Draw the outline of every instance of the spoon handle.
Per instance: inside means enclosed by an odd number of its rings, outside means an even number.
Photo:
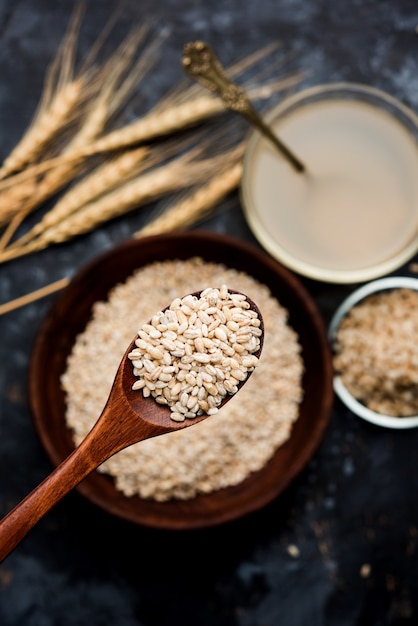
[[[94,464],[88,454],[83,454],[83,444],[72,453],[48,476],[44,480],[4,517],[0,524],[0,562],[7,556],[35,525],[49,510],[94,469]]]
[[[123,448],[150,437],[166,432],[167,428],[151,425],[140,419],[130,406],[121,392],[110,394],[108,401],[99,419],[79,446],[36,487],[0,521],[0,562],[10,553],[43,516],[87,476],[106,460]],[[113,385],[114,390],[121,390],[121,374],[119,371]]]
[[[227,77],[221,64],[208,44],[201,41],[186,44],[182,61],[185,71],[194,79],[221,98],[227,108],[242,115],[246,119],[274,144],[282,154],[299,173],[305,171],[305,166],[275,134],[254,109],[248,96],[243,88],[235,84]]]

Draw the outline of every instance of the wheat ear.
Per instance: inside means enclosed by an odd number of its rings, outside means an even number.
[[[66,34],[53,61],[46,72],[43,93],[36,112],[30,125],[20,141],[4,161],[0,170],[0,179],[5,177],[35,161],[45,149],[76,117],[78,113],[78,105],[85,101],[88,74],[77,79],[73,79],[74,61],[76,42],[82,15],[82,8],[80,4],[75,10]]]
[[[62,154],[34,165],[19,173],[5,180],[0,180],[0,193],[5,188],[16,185],[50,170],[57,166],[71,162],[76,163],[96,154],[109,152],[127,148],[140,143],[146,143],[156,138],[168,135],[184,128],[193,126],[225,111],[225,107],[219,99],[204,95],[197,95],[204,90],[197,85],[185,91],[190,95],[195,94],[191,100],[187,100],[187,96],[178,96],[178,101],[167,98],[166,106],[156,105],[152,111],[141,118],[119,129],[110,132],[95,141],[94,137],[90,142],[77,141],[72,150],[66,151]],[[246,88],[251,100],[267,100],[275,93],[289,88],[299,83],[301,79],[301,74],[296,74],[265,84],[261,87]],[[99,116],[101,107],[96,103],[95,115]]]
[[[16,147],[5,160],[0,170],[0,177],[3,178],[33,162],[69,123],[74,117],[74,110],[83,98],[84,84],[83,78],[79,78],[63,87],[56,95],[51,105],[30,129],[26,133]]]
[[[52,227],[42,232],[40,236],[23,246],[5,249],[0,255],[0,262],[7,261],[45,248],[51,244],[61,243],[74,237],[90,231],[105,222],[129,211],[140,207],[162,196],[186,187],[208,178],[210,173],[219,161],[215,158],[202,161],[191,161],[196,152],[192,150],[189,154],[179,157],[168,163],[146,173],[92,202]]]
[[[133,122],[111,132],[98,139],[82,151],[84,156],[89,156],[99,153],[104,153],[122,149],[136,144],[145,143],[157,138],[165,136],[186,128],[194,126],[225,111],[225,107],[221,99],[208,95],[201,95],[193,99],[170,106],[161,110],[158,106],[154,110]],[[273,86],[253,89],[249,95],[253,99],[270,97],[272,90],[284,87],[283,81],[277,81]]]
[[[213,177],[207,184],[201,186],[189,194],[179,202],[174,204],[167,210],[135,233],[134,237],[138,238],[150,235],[154,235],[178,229],[187,228],[206,217],[215,206],[228,195],[235,190],[239,183],[242,173],[242,164],[239,162],[230,167],[222,173]]]
[[[242,173],[242,163],[236,163],[208,183],[192,193],[179,203],[172,206],[168,211],[134,234],[134,238],[141,238],[145,236],[158,234],[188,227],[194,224],[207,215],[208,212],[237,187]],[[66,287],[70,282],[70,278],[64,278],[6,303],[0,305],[0,316],[34,302]]]
[[[182,200],[134,234],[135,239],[189,227],[205,217],[219,202],[236,189],[239,183],[242,173],[242,165],[239,161],[229,167],[222,173],[215,176],[206,184],[193,191]],[[5,314],[42,298],[66,287],[70,283],[70,278],[63,278],[35,291],[0,305],[0,315]]]
[[[123,100],[128,98],[135,85],[134,79],[142,78],[151,68],[154,60],[155,50],[161,39],[157,38],[143,60],[138,61],[131,72],[126,76],[127,67],[131,64],[135,50],[144,37],[144,29],[140,29],[138,33],[134,32],[112,57],[105,67],[107,71],[102,76],[105,80],[102,88],[90,108],[81,127],[63,151],[63,156],[71,158],[58,167],[47,173],[34,190],[35,182],[33,177],[26,181],[28,187],[26,195],[26,201],[17,205],[14,197],[8,199],[7,192],[3,198],[3,214],[0,219],[2,225],[12,218],[0,241],[0,250],[4,249],[21,223],[30,212],[56,193],[71,180],[82,171],[85,159],[82,155],[82,149],[102,133],[111,116],[123,105]],[[74,153],[78,153],[79,157],[73,158]],[[120,87],[121,93],[115,95]]]
[[[146,148],[143,147],[123,154],[98,167],[94,172],[83,178],[66,193],[43,217],[35,226],[12,244],[13,247],[25,244],[39,235],[45,230],[54,226],[87,204],[118,186],[129,178],[137,174],[141,169],[146,167],[146,157],[150,151]]]
[[[77,134],[69,149],[65,150],[62,154],[28,168],[24,171],[0,182],[0,189],[2,193],[16,185],[20,184],[56,168],[67,165],[75,165],[89,157],[101,153],[105,153],[127,148],[140,143],[146,143],[150,140],[170,134],[209,118],[225,109],[221,102],[210,96],[203,96],[193,101],[188,102],[159,111],[153,111],[141,118],[114,131],[110,132],[98,139],[91,137],[89,144],[86,131]],[[95,108],[90,113],[91,122],[95,118],[107,118],[107,109],[105,103],[96,101]],[[89,125],[84,125],[85,130]]]
[[[120,128],[110,132],[87,145],[82,145],[78,151],[74,149],[69,153],[62,154],[30,167],[25,171],[21,172],[6,180],[0,180],[0,190],[22,182],[60,165],[71,161],[76,162],[99,153],[105,153],[118,150],[142,143],[147,143],[157,138],[169,135],[182,129],[194,126],[225,111],[225,107],[219,99],[206,95],[196,95],[191,99],[179,98],[179,102],[173,102],[165,107],[156,105],[152,111],[137,120]],[[301,79],[300,73],[265,84],[261,87],[255,87],[247,89],[250,100],[267,100],[275,93],[289,88],[299,83]],[[198,90],[190,89],[190,93],[199,94]]]
[[[74,236],[88,232],[105,222],[142,206],[162,196],[187,186],[206,177],[208,173],[207,167],[202,162],[188,163],[186,169],[184,161],[181,157],[168,164],[146,173],[138,178],[125,184],[94,202],[87,205],[67,219],[44,232],[36,241],[41,240],[43,244],[58,243],[68,240]]]
[[[239,183],[242,172],[242,163],[237,162],[222,173],[213,178],[208,184],[202,186],[147,225],[134,234],[134,238],[141,238],[145,236],[158,234],[192,226],[201,219],[222,200],[233,191]],[[70,278],[64,278],[6,303],[0,305],[0,316],[34,302],[66,287],[70,282]]]

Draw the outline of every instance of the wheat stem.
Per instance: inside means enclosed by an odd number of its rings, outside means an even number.
[[[22,296],[0,305],[0,315],[5,314],[29,304],[58,291],[62,290],[64,288],[69,284],[70,280],[69,278],[63,278],[39,289],[33,291],[26,295]]]

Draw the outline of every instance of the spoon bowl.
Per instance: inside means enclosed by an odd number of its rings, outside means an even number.
[[[107,402],[98,420],[80,445],[48,476],[0,522],[0,563],[12,551],[34,525],[60,500],[86,477],[109,458],[124,448],[144,440],[192,426],[206,419],[209,415],[204,413],[180,422],[171,418],[170,408],[166,405],[157,403],[152,396],[146,398],[143,393],[132,388],[136,379],[129,355],[136,347],[136,336],[127,348],[118,368]],[[261,333],[259,346],[254,356],[259,357],[262,349],[264,329],[261,313],[253,301],[246,297],[251,309],[255,311],[260,322]],[[220,408],[235,394],[226,394],[219,403]],[[238,390],[244,385],[253,371],[248,369],[248,376],[237,384]],[[231,293],[239,293],[232,290],[227,290]],[[200,295],[194,292],[193,296]]]

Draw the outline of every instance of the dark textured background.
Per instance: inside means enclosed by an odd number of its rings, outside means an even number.
[[[263,510],[223,527],[202,532],[172,534],[135,527],[106,515],[73,492],[48,514],[0,567],[0,626],[177,626],[396,626],[418,624],[418,475],[416,471],[417,430],[401,432],[379,429],[358,419],[336,402],[330,427],[314,460],[284,495]],[[125,0],[114,37],[121,37],[133,23],[151,19],[153,31],[166,30],[162,61],[142,85],[142,103],[127,111],[132,117],[154,105],[182,76],[179,60],[184,42],[200,37],[212,43],[225,64],[242,57],[267,43],[280,40],[293,68],[306,69],[305,85],[343,80],[367,83],[386,90],[418,111],[418,3],[414,0],[152,0]],[[66,28],[74,3],[61,0],[0,0],[0,159],[4,158],[23,133],[37,105],[45,70]],[[35,433],[27,403],[26,386],[32,342],[53,296],[0,318],[0,510],[3,514],[52,470]],[[62,277],[72,275],[82,263],[127,237],[147,220],[146,210],[116,220],[90,235],[0,267],[0,301],[6,301]],[[217,215],[200,226],[252,240],[236,194]],[[88,3],[81,33],[80,53],[86,52],[117,3],[94,1]],[[303,279],[327,321],[351,286],[340,287]],[[298,546],[299,556],[291,556],[287,546]]]

